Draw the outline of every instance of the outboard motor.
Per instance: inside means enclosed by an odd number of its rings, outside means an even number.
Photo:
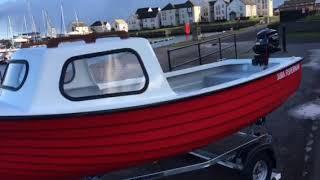
[[[253,51],[257,54],[261,54],[265,53],[265,46],[267,45],[269,49],[269,52],[272,53],[280,50],[279,46],[280,44],[279,35],[277,31],[277,30],[266,28],[257,33],[256,42],[254,48],[253,46]]]
[[[278,50],[279,50],[279,39],[278,32],[275,30],[266,28],[266,29],[261,30],[257,35],[257,40],[255,46],[253,47],[253,51],[257,54],[252,61],[253,66],[254,65],[267,66],[268,64],[269,57],[270,53],[274,52]]]

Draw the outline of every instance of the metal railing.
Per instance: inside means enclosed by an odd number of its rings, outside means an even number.
[[[169,71],[171,71],[176,68],[180,67],[193,62],[199,61],[199,64],[202,65],[205,58],[206,58],[215,54],[219,53],[219,59],[223,59],[223,51],[224,51],[233,47],[234,47],[235,51],[235,56],[236,60],[238,58],[237,45],[237,38],[236,34],[230,34],[228,35],[227,35],[211,39],[207,40],[201,41],[187,45],[175,48],[169,49],[167,50],[169,69]],[[186,61],[180,64],[174,65],[173,64],[171,56],[172,52],[188,48],[193,46],[197,46],[197,52],[198,54],[196,58],[189,60]],[[212,42],[217,42],[218,40],[218,45],[219,49],[216,51],[202,55],[201,46],[202,44],[206,44]],[[231,37],[233,37],[233,44],[229,46],[225,47],[222,47],[222,40]]]

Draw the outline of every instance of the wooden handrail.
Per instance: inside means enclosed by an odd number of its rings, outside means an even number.
[[[125,39],[129,38],[129,33],[124,31],[116,31],[118,32],[113,32],[97,33],[93,33],[85,35],[72,35],[64,37],[54,38],[50,39],[46,41],[40,42],[35,42],[27,43],[22,45],[22,48],[29,48],[35,46],[40,46],[44,45],[48,47],[46,48],[54,48],[58,47],[59,44],[64,42],[68,42],[85,41],[85,43],[95,43],[97,39],[109,37],[120,37],[121,39]]]

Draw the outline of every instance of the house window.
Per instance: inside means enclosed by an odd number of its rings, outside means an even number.
[[[192,12],[192,8],[187,8],[187,12]]]
[[[127,95],[138,94],[144,92],[148,84],[148,77],[139,55],[134,50],[128,49],[123,49],[117,50],[73,57],[67,61],[63,67],[62,74],[60,81],[60,90],[63,95],[70,100],[77,101],[102,98]],[[74,70],[75,74],[73,80],[67,84],[65,83],[65,79],[68,69],[71,69],[70,66],[74,66]]]

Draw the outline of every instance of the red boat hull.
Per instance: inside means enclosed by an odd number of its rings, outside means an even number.
[[[177,101],[164,103],[141,108],[109,113],[101,113],[94,115],[78,115],[67,117],[55,117],[48,119],[0,120],[0,179],[65,179],[71,179],[89,175],[103,174],[104,173],[187,152],[209,144],[238,131],[247,126],[255,123],[257,119],[265,116],[277,108],[286,101],[288,97],[296,91],[300,84],[302,75],[301,63],[288,68],[296,67],[296,72],[286,73],[287,70],[277,72],[267,77],[259,79],[221,91]]]

